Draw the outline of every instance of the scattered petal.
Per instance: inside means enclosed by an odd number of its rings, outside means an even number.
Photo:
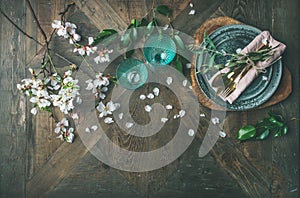
[[[193,88],[190,84],[189,89],[191,89],[192,91]]]
[[[153,108],[149,105],[147,105],[144,107],[145,111],[150,112],[152,109]]]
[[[159,88],[155,87],[153,90],[154,95],[157,96],[158,96],[160,91]]]
[[[225,138],[227,134],[223,131],[219,131],[219,136],[223,138]]]
[[[122,120],[124,114],[123,113],[119,113],[121,114],[118,114],[119,119]]]
[[[167,105],[164,107],[168,110],[174,109],[173,108],[173,106],[171,105]]]
[[[112,118],[111,117],[107,117],[104,119],[104,123],[109,124],[113,123],[114,122]]]
[[[202,113],[201,112],[200,117],[205,117],[205,115],[206,114]]]
[[[182,84],[183,84],[184,88],[186,86],[188,81],[185,79]]]
[[[186,66],[187,69],[190,69],[191,67],[191,63],[187,63]]]
[[[98,126],[96,125],[94,125],[90,127],[93,131],[96,131],[98,128]]]
[[[243,49],[239,48],[237,50],[236,48],[236,53],[239,54],[240,54],[242,50]]]
[[[142,94],[141,93],[140,98],[141,100],[145,100],[146,98],[146,96]]]
[[[262,80],[264,81],[268,81],[268,77],[266,76],[262,76]]]
[[[188,131],[188,135],[192,137],[193,136],[195,135],[195,131],[193,129],[189,129]]]
[[[190,11],[189,14],[190,15],[195,15],[196,11],[194,9]]]
[[[168,118],[163,117],[162,119],[161,117],[161,122],[166,123],[168,120]]]
[[[179,114],[175,114],[173,118],[176,119],[180,117],[180,115]]]
[[[166,82],[169,86],[173,81],[172,77],[167,77],[167,78]]]
[[[85,132],[90,133],[90,131],[91,133],[90,128],[86,128],[85,131]]]
[[[32,114],[35,115],[37,114],[37,109],[36,108],[32,108],[31,111]]]
[[[218,117],[213,117],[212,119],[211,117],[211,122],[215,125],[220,123],[220,121]]]
[[[72,119],[76,120],[80,118],[79,117],[77,113],[74,113],[71,115]]]
[[[189,6],[192,7],[194,6],[193,3],[189,3]]]
[[[77,104],[81,104],[82,103],[82,99],[79,97],[77,97],[76,100]]]
[[[163,30],[167,30],[169,26],[169,24],[166,24],[163,28]]]
[[[152,99],[154,98],[154,94],[150,93],[147,95],[147,98]]]
[[[128,122],[125,124],[126,128],[130,129],[128,128],[130,128],[134,125],[132,124],[134,123]]]
[[[185,116],[186,112],[184,110],[180,110],[179,113],[180,118],[181,117]]]

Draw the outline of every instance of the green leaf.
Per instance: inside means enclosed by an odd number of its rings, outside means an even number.
[[[176,69],[180,72],[182,73],[183,72],[182,67],[183,69],[182,63],[179,57],[180,56],[177,56],[176,63]]]
[[[280,137],[282,135],[281,130],[280,128],[277,128],[275,132],[274,138],[275,137]]]
[[[248,125],[243,127],[238,131],[237,138],[240,140],[246,140],[251,138],[255,136],[256,132],[256,131],[255,127],[251,125]]]
[[[133,19],[132,18],[131,23],[133,26],[134,27],[138,27],[139,23],[137,19]]]
[[[176,44],[182,49],[186,48],[185,47],[183,42],[181,38],[177,35],[175,35],[174,38]]]
[[[281,122],[277,120],[273,117],[270,117],[269,120],[270,122],[275,124],[280,127],[282,127],[284,124]]]
[[[156,9],[156,11],[165,16],[169,17],[172,11],[168,6],[164,5],[159,5]]]
[[[275,114],[274,112],[270,111],[269,113],[268,111],[268,115],[271,117],[274,117],[277,121],[282,122],[284,122],[284,120],[282,116],[283,115]]]
[[[209,61],[209,65],[208,63],[209,68],[213,67],[215,58],[216,56],[216,54],[213,54],[210,59]]]
[[[270,132],[267,128],[266,130],[262,132],[259,136],[256,137],[256,139],[262,140],[266,138],[267,138],[270,133]]]
[[[93,45],[95,45],[99,43],[105,39],[106,38],[112,35],[117,33],[117,31],[113,29],[105,29],[103,30],[98,34],[94,40]]]
[[[281,134],[286,135],[288,131],[288,126],[284,125],[283,127],[281,127],[280,131],[281,129]]]

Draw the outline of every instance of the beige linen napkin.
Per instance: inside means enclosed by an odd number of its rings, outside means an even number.
[[[274,63],[274,61],[278,60],[284,51],[286,47],[284,44],[276,40],[272,37],[268,31],[263,31],[250,42],[241,52],[243,54],[247,54],[247,53],[256,51],[262,44],[262,43],[267,42],[270,47],[272,48],[276,47],[277,48],[273,49],[274,53],[271,57],[264,61],[260,61],[256,62],[255,67],[257,68],[252,68],[247,72],[243,78],[241,78],[236,87],[235,91],[233,91],[230,95],[225,98],[220,97],[225,101],[228,101],[231,105],[240,95],[251,83],[258,75],[258,74],[266,68]],[[210,85],[217,76],[221,74],[226,73],[227,73],[230,69],[225,67],[214,75],[213,76],[209,81]],[[217,88],[213,88],[217,91]]]

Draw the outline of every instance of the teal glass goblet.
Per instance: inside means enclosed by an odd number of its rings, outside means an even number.
[[[146,65],[142,62],[136,59],[130,58],[128,58],[120,63],[117,68],[116,72],[116,76],[118,84],[123,87],[127,89],[136,89],[141,86],[147,81],[148,77],[148,71]]]
[[[144,44],[143,51],[145,59],[152,65],[157,66],[161,66],[168,65],[174,58],[176,54],[176,45],[172,38],[169,36],[165,34],[156,34],[149,37]]]

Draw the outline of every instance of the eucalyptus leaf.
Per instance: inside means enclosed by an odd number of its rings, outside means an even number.
[[[169,17],[172,11],[168,6],[164,5],[159,5],[156,9],[156,11],[165,16]]]
[[[105,39],[106,38],[107,38],[112,35],[117,33],[117,31],[113,29],[105,29],[103,30],[98,34],[94,40],[93,45],[95,45],[99,43]]]
[[[183,42],[181,38],[177,35],[175,35],[174,38],[176,44],[182,49],[186,48],[185,47]]]
[[[250,125],[247,125],[243,127],[238,131],[237,138],[240,140],[246,140],[254,137],[256,133],[256,128],[254,126]]]
[[[176,69],[180,72],[182,73],[183,71],[183,67],[182,64],[183,66],[181,59],[180,61],[179,55],[176,60]]]

